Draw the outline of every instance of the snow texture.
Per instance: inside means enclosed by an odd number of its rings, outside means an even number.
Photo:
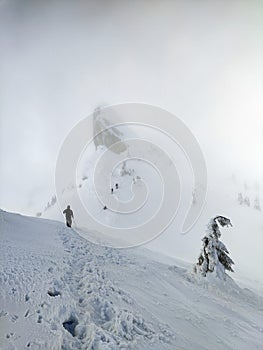
[[[93,245],[83,239],[73,230],[56,221],[32,218],[0,211],[1,240],[0,269],[0,350],[23,349],[91,349],[95,350],[116,349],[151,349],[156,350],[193,349],[197,350],[226,349],[262,349],[263,339],[263,299],[248,289],[241,289],[230,277],[222,281],[211,274],[205,278],[191,273],[191,265],[184,263],[169,264],[163,263],[160,256],[153,258],[151,253],[144,249],[120,250]]]

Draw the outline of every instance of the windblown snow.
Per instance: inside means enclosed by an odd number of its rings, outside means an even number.
[[[171,261],[170,265],[162,262],[162,257],[141,248],[126,250],[117,250],[92,244],[82,238],[72,229],[67,228],[61,223],[54,221],[27,217],[0,211],[1,238],[0,271],[0,348],[4,350],[19,349],[108,349],[147,349],[160,350],[164,349],[209,350],[214,349],[251,350],[262,349],[263,339],[263,303],[262,298],[246,288],[242,289],[229,277],[225,282],[212,277],[198,278],[192,272],[192,265],[178,261]]]

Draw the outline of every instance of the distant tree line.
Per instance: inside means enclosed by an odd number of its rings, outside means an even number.
[[[252,206],[251,202],[250,198],[246,195],[245,197],[241,192],[239,193],[238,194],[238,204],[240,205],[249,206],[247,207],[252,207],[256,210],[261,211],[261,206],[259,198],[257,196],[254,198],[253,205]]]

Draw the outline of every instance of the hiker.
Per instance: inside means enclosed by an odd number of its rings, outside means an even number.
[[[118,183],[117,182],[115,186],[117,190],[119,187]]]
[[[114,191],[112,187],[111,189],[111,194],[113,194],[113,190]]]
[[[66,217],[66,223],[67,227],[71,227],[72,223],[72,218],[74,218],[73,212],[70,208],[70,205],[68,205],[66,209],[63,211],[63,215],[64,213]]]
[[[104,210],[108,209],[106,205],[103,207],[103,211]]]

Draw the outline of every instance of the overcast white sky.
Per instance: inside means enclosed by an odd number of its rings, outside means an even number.
[[[0,137],[0,208],[30,214],[42,209],[54,191],[54,168],[60,145],[71,128],[81,119],[92,112],[97,105],[131,102],[142,102],[161,106],[180,117],[190,128],[199,141],[207,160],[208,171],[212,174],[215,162],[230,175],[235,171],[245,178],[261,181],[263,174],[263,1],[257,1],[114,1],[72,1],[0,0]]]

